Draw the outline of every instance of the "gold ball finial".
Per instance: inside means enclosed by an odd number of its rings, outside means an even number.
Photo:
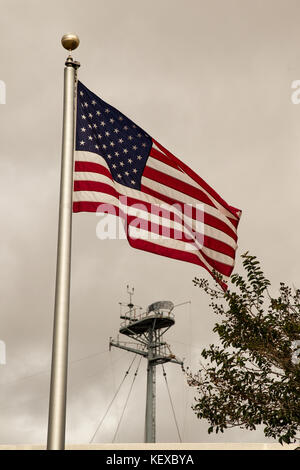
[[[63,36],[61,40],[62,46],[69,51],[76,49],[79,45],[80,41],[78,36],[77,35],[72,33],[68,33]]]

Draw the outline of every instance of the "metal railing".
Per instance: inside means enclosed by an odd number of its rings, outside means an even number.
[[[174,318],[174,315],[172,311],[167,311],[161,310],[148,312],[138,313],[136,308],[134,308],[124,315],[127,318],[120,324],[121,328],[123,328],[127,327],[133,323],[140,321],[146,318],[161,318],[165,317],[170,318]]]

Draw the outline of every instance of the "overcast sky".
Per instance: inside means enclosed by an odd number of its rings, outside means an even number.
[[[62,121],[63,71],[66,52],[60,45],[61,35],[72,30],[79,35],[81,42],[73,57],[81,62],[79,78],[91,90],[124,113],[197,172],[230,204],[242,209],[236,270],[241,270],[240,254],[247,250],[258,256],[275,292],[281,280],[299,287],[299,237],[300,105],[291,103],[292,82],[300,78],[300,3],[296,0],[116,0],[57,1],[44,2],[37,0],[0,0],[0,79],[6,83],[6,104],[0,104],[1,245],[0,298],[0,339],[7,345],[7,365],[0,365],[0,444],[29,443],[42,444],[46,442],[54,297]],[[128,282],[136,288],[135,303],[144,306],[162,298],[178,303],[190,300],[192,304],[175,309],[176,325],[165,335],[173,351],[196,371],[199,364],[201,349],[217,339],[212,332],[216,318],[209,307],[209,299],[191,283],[195,276],[209,278],[207,273],[196,266],[131,249],[126,240],[99,241],[96,236],[97,214],[75,214],[73,218],[72,272],[67,443],[88,443],[108,406],[132,359],[132,354],[116,349],[108,351],[109,337],[117,337],[119,324],[119,301],[127,301],[126,288]],[[234,429],[220,435],[207,435],[208,423],[199,421],[191,410],[195,390],[188,388],[179,366],[167,363],[166,368],[183,442],[268,442],[261,429],[251,432]],[[144,360],[117,436],[116,442],[143,442],[146,383]],[[157,371],[157,442],[178,442],[178,437],[160,367]],[[131,381],[129,377],[94,442],[112,442]]]

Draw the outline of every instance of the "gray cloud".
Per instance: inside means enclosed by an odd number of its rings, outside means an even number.
[[[151,2],[134,0],[109,2],[90,0],[84,3],[78,0],[46,3],[37,1],[3,0],[0,24],[0,79],[6,81],[7,103],[0,106],[0,145],[1,211],[0,338],[7,344],[7,365],[0,367],[0,443],[45,443],[46,438],[54,295],[61,137],[64,51],[60,45],[61,34],[73,30],[80,35],[81,45],[74,55],[81,63],[80,78],[89,88],[122,111],[193,168],[231,204],[243,209],[239,233],[239,254],[247,250],[258,255],[275,289],[281,279],[299,286],[299,248],[298,187],[300,139],[299,107],[291,103],[291,82],[299,77],[299,3],[295,1],[235,1],[155,0]],[[101,241],[96,238],[97,216],[90,214],[76,214],[73,218],[73,243],[67,440],[71,443],[85,443],[89,441],[131,360],[130,354],[114,350],[108,353],[108,338],[117,335],[119,323],[118,301],[126,299],[126,285],[129,281],[136,289],[135,303],[145,306],[159,299],[171,299],[175,304],[191,299],[192,307],[185,306],[176,311],[176,324],[167,337],[175,353],[184,356],[196,370],[202,348],[214,340],[212,328],[216,320],[208,306],[208,300],[191,283],[194,275],[208,277],[195,266],[133,250],[125,241]],[[189,390],[179,367],[169,364],[167,370],[184,442],[268,442],[260,429],[255,432],[232,430],[221,436],[207,435],[207,423],[199,422],[190,410],[195,390]],[[119,442],[142,442],[145,399],[145,372],[143,364],[117,438]],[[158,379],[158,441],[163,442],[177,441],[177,434],[161,375]],[[126,389],[95,438],[107,443],[112,439],[126,395]],[[242,267],[238,258],[236,269]]]

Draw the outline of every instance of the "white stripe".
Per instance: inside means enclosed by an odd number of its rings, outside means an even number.
[[[74,172],[74,181],[93,181],[107,184],[121,194],[128,197],[133,197],[140,200],[141,202],[146,202],[162,208],[165,208],[181,217],[182,211],[175,207],[177,206],[170,205],[155,197],[127,187],[111,181],[112,180],[105,175],[89,172]],[[207,224],[203,224],[206,235],[210,237],[223,242],[230,246],[235,250],[237,245],[234,239],[221,230],[210,226]],[[89,198],[84,200],[97,202],[101,203],[102,200],[101,193],[96,191],[89,191],[94,194]],[[198,231],[197,224],[202,223],[189,217],[188,214],[184,214],[188,224],[195,230]],[[201,210],[205,211],[207,206],[202,204],[201,205]],[[76,195],[76,201],[80,201]],[[200,203],[198,201],[198,209]],[[76,190],[75,194],[79,192]]]
[[[100,164],[110,171],[108,166],[104,158],[91,152],[75,151],[75,157],[76,161],[80,161],[96,163]],[[221,220],[236,233],[236,229],[230,220],[219,210],[207,204],[201,203],[205,212]],[[123,194],[124,192],[124,188],[126,188],[126,195],[139,199],[143,198],[140,196],[146,196],[146,201],[151,203],[150,196],[146,195],[140,191],[129,188],[114,181],[115,186],[118,191]],[[185,203],[195,206],[201,202],[183,193],[168,187],[168,194],[174,194],[173,198]],[[158,191],[163,194],[165,193],[165,186],[150,179],[142,176],[142,183],[149,187]],[[154,165],[157,161],[149,156],[148,162]],[[104,182],[103,180],[95,179],[95,176],[91,176],[91,181],[97,181]],[[167,170],[172,168],[167,165],[161,164],[166,166],[166,173],[168,174]],[[84,172],[88,175],[92,173]],[[110,178],[104,177],[106,178],[111,182]],[[225,234],[230,238],[230,235]],[[103,174],[98,176],[104,176]],[[86,181],[86,178],[82,179]],[[234,246],[231,243],[230,246]],[[79,172],[75,172],[75,174]]]
[[[74,172],[74,179],[81,181],[97,181],[106,183],[115,188],[120,194],[153,204],[160,205],[165,203],[158,198],[145,194],[140,191],[129,188],[112,181],[106,176],[91,172]],[[94,191],[75,191],[73,197],[74,202],[90,201],[103,203],[119,205],[119,198]],[[92,152],[75,151],[75,161],[79,161],[97,163],[110,170],[104,158]],[[224,242],[236,249],[236,245],[235,241],[225,233],[220,230],[205,224],[205,231],[208,236]],[[225,256],[218,252],[204,247],[201,249],[206,251],[207,255],[219,261],[224,262],[221,258]],[[164,241],[164,246],[171,248],[178,249],[178,243],[183,243],[186,247],[187,243],[172,239],[168,239]],[[199,250],[194,252],[201,261],[210,271],[213,269],[208,262],[204,259]],[[229,262],[225,263],[233,267],[234,261],[231,257],[227,257]],[[205,211],[210,213],[209,206],[203,203]],[[151,240],[151,243],[160,244],[157,240]],[[223,275],[224,281],[229,280],[227,276]],[[191,225],[197,221],[191,220]],[[196,205],[200,202],[196,200]],[[168,166],[168,170],[172,167]]]
[[[238,217],[237,217],[225,208],[198,183],[194,181],[193,178],[186,174],[183,170],[179,168],[178,170],[158,160],[153,157],[149,157],[147,161],[147,166],[151,166],[153,168],[163,172],[181,180],[185,182],[198,189],[200,188],[208,197],[217,208],[227,217],[233,219],[238,220]],[[161,150],[156,145],[153,141],[153,148],[155,149],[166,157],[167,161],[171,159]],[[198,187],[194,184],[198,185]]]
[[[166,229],[177,229],[181,234],[183,233],[192,240],[198,244],[200,250],[203,246],[200,242],[203,238],[203,224],[199,222],[197,234],[197,239],[195,239],[195,234],[190,232],[189,228],[184,225],[184,221],[181,223],[162,217],[156,214],[153,214],[147,210],[146,206],[142,206],[142,204],[135,206],[129,206],[125,204],[117,197],[105,193],[101,193],[101,203],[99,203],[99,208],[102,206],[113,205],[120,208],[125,214],[141,219],[142,223],[149,224],[148,226],[151,231],[151,224],[157,224],[162,226]],[[87,198],[90,193],[89,191],[76,191],[73,198],[74,202],[81,202],[88,199]],[[109,209],[105,207],[102,209]]]
[[[235,216],[225,208],[206,191],[201,185],[197,183],[188,175],[178,168],[178,170],[173,167],[158,160],[150,156],[147,161],[147,166],[154,169],[166,174],[186,183],[196,189],[200,189],[218,209],[225,217],[233,219],[238,220],[236,216]],[[230,223],[231,228],[235,228],[230,219]]]
[[[169,239],[167,240],[151,240],[150,243],[164,247],[165,247],[178,250],[184,253],[188,252],[192,252],[189,250],[185,249],[184,244],[185,246],[185,243],[177,240]],[[199,251],[192,251],[206,267],[211,271],[214,269],[203,257]],[[147,239],[147,233],[144,234],[140,233],[144,230],[142,229],[138,230],[138,229],[132,232],[138,235],[134,238],[143,239]],[[227,276],[223,275],[223,279],[225,282],[229,279]]]
[[[236,228],[232,224],[227,217],[222,214],[219,210],[194,198],[168,186],[168,196],[174,199],[183,203],[191,205],[195,207],[200,204],[204,205],[203,206],[203,210],[208,214],[213,216],[223,222],[236,234]],[[142,184],[149,188],[154,190],[160,193],[160,194],[164,194],[165,192],[166,185],[162,184],[144,176],[142,178]],[[230,235],[226,235],[231,238]]]
[[[105,175],[92,172],[80,172],[76,171],[74,174],[74,180],[81,181],[93,181],[108,184],[121,194],[125,196],[132,197],[145,202],[159,206],[167,203],[155,197],[147,194],[133,188],[129,188],[114,181]],[[237,246],[236,241],[231,236],[219,229],[206,224],[205,225],[205,233],[210,237],[221,241],[229,245],[235,250]],[[103,158],[89,152],[76,152],[76,161],[83,161],[95,163],[99,163],[109,170],[108,166]],[[211,212],[212,207],[193,199],[194,203],[186,203],[196,208],[201,203],[201,210],[206,213],[213,215]],[[92,201],[101,203],[101,193],[97,198],[97,192],[90,192],[95,194],[85,200]],[[190,219],[190,225],[192,225],[194,219]],[[171,208],[174,206],[167,205]],[[149,187],[152,180],[147,180],[150,181]],[[236,230],[234,227],[234,231],[236,234]]]
[[[142,202],[146,202],[167,209],[181,217],[182,213],[176,206],[170,205],[155,197],[141,192],[112,181],[105,175],[89,172],[74,172],[74,181],[93,181],[107,184],[116,189],[117,192],[124,196],[136,198]],[[205,234],[210,237],[223,242],[230,246],[235,250],[237,245],[234,239],[223,231],[211,226],[203,223]],[[95,191],[85,191],[88,195],[90,192],[91,196],[86,199],[78,199],[77,191],[74,192],[75,201],[85,200],[87,201],[102,202],[102,193]],[[200,223],[199,222],[185,215],[186,219],[193,229],[198,231],[195,224]],[[206,211],[207,205],[201,204],[201,210]],[[199,208],[199,202],[197,202]]]
[[[86,162],[97,163],[103,166],[104,166],[110,171],[109,167],[106,162],[105,158],[97,154],[92,152],[82,151],[76,151],[74,152],[75,156],[75,161],[81,161]]]
[[[76,202],[88,201],[99,202],[99,206],[108,204],[109,205],[114,205],[130,215],[138,217],[143,221],[141,224],[145,226],[144,222],[147,223],[148,221],[162,225],[166,228],[177,228],[191,238],[193,234],[194,246],[199,250],[201,249],[206,255],[215,260],[230,266],[233,266],[234,262],[233,258],[210,248],[203,246],[203,240],[201,236],[203,232],[203,227],[205,232],[207,226],[201,223],[198,227],[194,225],[192,228],[196,231],[197,235],[191,233],[183,224],[167,220],[154,214],[150,214],[147,209],[143,210],[138,204],[137,208],[123,204],[121,200],[117,196],[113,196],[108,194],[90,191],[75,191],[73,199]],[[143,218],[143,214],[145,214]]]
[[[75,160],[100,164],[106,168],[110,171],[109,167],[106,162],[104,158],[98,155],[91,152],[75,151]],[[222,213],[217,209],[213,207],[203,203],[205,212],[219,219],[225,223],[236,233],[236,229],[230,220]],[[192,205],[199,204],[198,200],[172,189],[168,187],[168,192],[176,191],[176,195],[175,199]],[[145,196],[141,191],[135,190],[131,188],[127,188],[126,195],[129,196],[134,197],[141,200],[141,195]],[[148,186],[153,188],[155,182],[153,180],[143,177],[142,178],[142,184],[148,185]],[[148,161],[155,169],[155,165],[159,168],[159,162],[153,158],[149,157],[147,163],[148,167]],[[125,189],[121,190],[117,189],[119,187],[125,188],[125,186],[115,182],[116,188],[119,192],[123,193]],[[167,175],[169,170],[172,170],[172,168],[162,163],[160,164],[167,168],[164,171]],[[184,177],[187,176],[183,173],[178,171],[178,178],[180,174]],[[90,181],[99,181],[103,182],[102,180],[92,179]],[[165,191],[161,191],[158,189],[163,195]],[[159,185],[163,188],[166,187],[163,185]],[[185,196],[190,199],[184,199]],[[91,173],[85,172],[89,175]],[[231,237],[226,234],[230,239]],[[230,246],[234,246],[231,243]],[[147,200],[147,202],[152,202]],[[156,183],[157,185],[160,183]]]

